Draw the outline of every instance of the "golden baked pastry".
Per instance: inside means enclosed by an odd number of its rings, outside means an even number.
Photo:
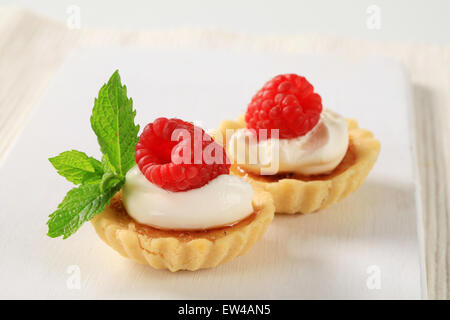
[[[347,119],[349,138],[349,146],[346,154],[340,164],[329,174],[309,176],[304,176],[292,174],[283,174],[271,176],[265,175],[259,175],[247,172],[235,164],[232,164],[230,173],[244,178],[255,187],[263,189],[272,195],[276,212],[289,214],[314,212],[326,208],[342,199],[358,188],[366,177],[376,161],[380,151],[380,144],[369,130],[359,128],[355,120]],[[236,121],[227,120],[222,122],[217,130],[211,133],[218,143],[223,139],[223,145],[227,147],[227,133],[229,138],[234,130],[245,128],[246,124],[242,114]]]
[[[255,190],[253,205],[254,211],[251,215],[231,226],[207,230],[191,231],[163,230],[140,224],[133,220],[127,213],[123,205],[120,191],[113,197],[110,204],[104,212],[94,217],[91,221],[97,233],[103,241],[124,256],[143,264],[147,264],[157,269],[167,269],[171,271],[186,270],[194,270],[213,267],[227,262],[247,252],[264,234],[274,215],[274,208],[272,198],[267,192]]]
[[[247,251],[262,237],[274,215],[273,198],[265,191],[256,189],[242,179],[229,175],[230,165],[223,147],[214,142],[202,129],[181,119],[160,117],[149,123],[142,130],[135,123],[136,111],[117,70],[101,88],[94,102],[90,123],[96,135],[102,154],[101,161],[89,156],[83,152],[75,150],[66,151],[49,159],[59,174],[75,185],[50,215],[47,224],[49,238],[61,237],[65,239],[73,234],[87,221],[91,221],[101,239],[124,256],[159,269],[167,268],[172,271],[208,268],[231,260]]]

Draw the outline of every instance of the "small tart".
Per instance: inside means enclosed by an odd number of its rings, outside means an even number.
[[[325,208],[341,200],[359,187],[368,174],[376,161],[380,151],[380,142],[376,140],[371,132],[365,129],[359,128],[357,122],[352,119],[346,119],[349,133],[349,146],[346,154],[340,164],[330,174],[307,176],[293,174],[267,175],[259,175],[247,172],[235,164],[231,166],[230,173],[244,178],[255,187],[269,192],[273,197],[276,213],[284,213],[289,214],[314,212]],[[218,142],[225,140],[223,145],[228,147],[226,142],[233,130],[241,129],[247,127],[243,115],[235,121],[223,121],[215,132],[211,133]]]
[[[119,192],[113,197],[110,204],[104,212],[94,217],[91,221],[97,233],[103,241],[124,256],[143,264],[148,264],[157,269],[169,269],[170,271],[187,270],[193,271],[198,269],[215,267],[247,252],[264,234],[274,215],[274,206],[270,194],[261,190],[256,190],[252,204],[255,211],[247,217],[231,226],[212,229],[195,231],[171,230],[164,230],[140,224],[131,218],[126,211],[122,203],[121,193]]]

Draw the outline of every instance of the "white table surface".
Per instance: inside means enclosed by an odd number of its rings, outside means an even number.
[[[47,92],[34,111],[28,124],[0,170],[0,202],[7,222],[0,225],[0,255],[8,258],[3,261],[0,281],[6,289],[0,294],[4,297],[46,298],[101,298],[192,299],[198,298],[237,299],[418,299],[426,296],[422,230],[422,221],[416,206],[414,165],[411,140],[410,112],[412,108],[409,81],[402,67],[393,61],[384,59],[369,59],[360,63],[330,55],[301,55],[241,53],[221,50],[196,51],[184,50],[129,50],[117,48],[74,51],[51,83]],[[99,157],[97,142],[89,123],[93,100],[102,84],[117,67],[120,71],[137,111],[136,121],[143,126],[158,116],[177,117],[199,123],[206,129],[217,127],[221,120],[234,117],[241,113],[252,95],[264,81],[275,74],[288,72],[301,73],[311,81],[322,96],[325,106],[358,120],[361,126],[370,128],[382,143],[382,152],[373,170],[360,189],[340,203],[316,214],[276,217],[267,234],[249,254],[223,266],[198,272],[172,273],[138,265],[118,255],[98,238],[90,225],[85,225],[79,233],[67,240],[47,238],[45,221],[48,215],[57,205],[71,186],[55,172],[46,158],[74,148]],[[69,289],[65,284],[71,276],[65,272],[74,265],[80,268],[80,290]],[[366,283],[373,277],[374,267],[381,285],[375,289]]]
[[[404,63],[411,78],[413,93],[415,123],[415,145],[417,149],[419,172],[421,184],[420,193],[424,209],[424,217],[427,278],[429,298],[449,298],[450,284],[448,274],[450,258],[449,247],[449,207],[450,191],[447,187],[447,183],[450,179],[450,171],[448,165],[450,157],[450,129],[449,125],[450,113],[448,107],[450,103],[450,48],[446,46],[429,46],[380,43],[350,40],[332,37],[299,35],[295,36],[248,36],[216,31],[194,30],[129,32],[114,30],[68,30],[63,24],[39,17],[26,11],[5,9],[0,8],[0,82],[2,86],[0,93],[0,157],[3,159],[27,121],[29,114],[66,56],[73,48],[91,46],[99,47],[114,44],[129,48],[140,47],[152,48],[157,47],[206,47],[263,52],[283,52],[333,53],[358,61],[369,55],[381,55],[393,57]]]

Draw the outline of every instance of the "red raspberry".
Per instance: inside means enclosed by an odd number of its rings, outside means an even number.
[[[267,135],[270,137],[270,129],[279,129],[279,139],[285,139],[294,138],[304,135],[314,127],[319,120],[322,109],[321,97],[317,94],[313,92],[314,88],[305,78],[294,74],[284,74],[275,77],[264,85],[254,96],[248,107],[245,117],[248,129],[255,129],[258,134],[258,129],[268,129]]]
[[[196,127],[191,123],[178,119],[157,118],[153,123],[149,123],[144,129],[136,146],[135,157],[136,162],[140,170],[149,181],[166,190],[175,192],[184,191],[201,187],[220,175],[229,173],[230,164],[223,147],[218,144],[200,128]],[[184,133],[188,133],[189,137],[181,135],[179,140],[172,139],[172,135],[176,129],[184,129]],[[218,161],[213,161],[207,156],[211,153],[214,157],[217,150],[221,150],[223,155],[217,154]],[[190,156],[187,154],[184,162],[183,160],[183,145],[186,150],[190,150]],[[210,153],[203,152],[207,146]],[[194,130],[196,135],[198,142],[194,140]]]

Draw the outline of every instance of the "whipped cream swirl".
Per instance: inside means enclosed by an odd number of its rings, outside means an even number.
[[[261,174],[294,173],[304,175],[326,174],[331,172],[337,167],[344,157],[347,151],[349,142],[348,130],[346,120],[339,115],[326,109],[322,111],[320,120],[314,128],[304,136],[291,139],[275,139],[273,138],[257,142],[254,132],[247,129],[239,129],[232,135],[228,147],[228,153],[231,160],[245,170],[251,172]]]
[[[238,177],[224,174],[217,177],[201,188],[180,192],[167,191],[149,182],[136,165],[126,173],[126,181],[122,189],[122,197],[124,205],[129,215],[138,222],[147,225],[162,229],[185,230],[199,230],[232,225],[248,216],[254,211],[252,206],[253,190],[249,183]]]

